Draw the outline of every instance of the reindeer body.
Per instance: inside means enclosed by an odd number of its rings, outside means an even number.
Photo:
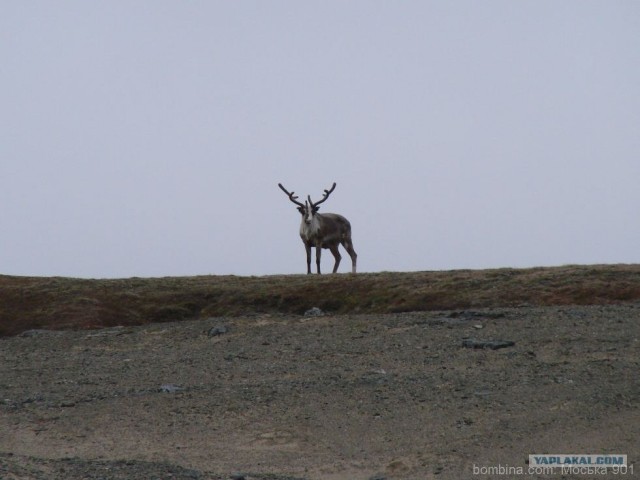
[[[307,273],[311,273],[311,248],[316,247],[316,256],[317,272],[320,273],[320,267],[321,249],[329,249],[332,253],[335,259],[333,273],[337,272],[341,259],[338,247],[341,243],[352,258],[352,273],[356,272],[356,260],[357,256],[353,248],[351,240],[351,226],[349,221],[344,217],[340,215],[331,213],[321,214],[317,213],[312,216],[312,221],[308,224],[305,217],[302,218],[300,229],[300,236],[305,246],[307,257]]]
[[[321,273],[320,268],[321,252],[322,248],[331,250],[335,260],[333,273],[337,272],[341,259],[341,255],[338,248],[340,244],[346,249],[352,260],[352,273],[356,273],[356,265],[357,255],[353,247],[351,236],[351,226],[349,221],[341,215],[332,213],[320,214],[318,205],[326,200],[335,187],[335,182],[330,190],[326,190],[323,199],[315,203],[310,198],[303,204],[297,201],[294,192],[289,193],[280,183],[279,186],[289,197],[291,201],[298,205],[298,209],[302,216],[300,228],[300,236],[305,246],[307,261],[307,273],[311,274],[311,250],[314,246],[316,250],[316,256],[317,274]]]

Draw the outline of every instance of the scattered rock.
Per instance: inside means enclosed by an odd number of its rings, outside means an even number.
[[[32,403],[39,402],[43,402],[45,399],[42,395],[38,394],[37,395],[33,395],[26,398],[19,403],[22,405],[30,404]]]
[[[448,318],[462,318],[468,320],[476,318],[480,318],[495,319],[503,318],[507,315],[503,312],[490,312],[472,311],[467,310],[463,311],[453,311],[449,313]]]
[[[474,395],[480,397],[487,397],[492,395],[494,393],[489,390],[477,390],[473,392]]]
[[[483,349],[490,349],[494,350],[502,348],[510,347],[515,345],[515,342],[511,341],[498,340],[490,341],[479,340],[472,338],[467,338],[462,340],[462,346],[466,348]]]
[[[620,418],[633,418],[637,391],[628,374],[637,370],[636,339],[640,338],[639,303],[606,306],[566,307],[565,312],[584,312],[587,318],[576,326],[572,320],[559,321],[556,307],[537,307],[529,311],[506,310],[509,322],[459,314],[457,321],[467,321],[449,331],[441,321],[449,312],[417,312],[336,316],[328,303],[326,317],[300,317],[312,302],[303,306],[298,316],[274,314],[271,322],[216,317],[191,322],[134,327],[134,335],[96,337],[89,342],[86,331],[48,332],[32,338],[0,338],[0,416],[13,431],[26,432],[39,443],[54,439],[46,445],[47,458],[9,456],[11,436],[0,436],[0,478],[92,480],[199,479],[294,480],[290,461],[297,453],[295,472],[309,480],[325,475],[362,480],[413,478],[464,478],[470,469],[459,458],[481,458],[488,448],[520,460],[519,439],[545,428],[553,438],[566,434],[566,423],[556,419],[569,418],[585,431],[601,413],[614,406]],[[365,421],[378,433],[341,453],[313,437],[322,430],[326,437],[347,438]],[[624,448],[640,431],[634,422],[614,422],[606,435],[618,435]],[[95,431],[131,447],[126,461],[111,460],[111,442],[95,442]],[[135,440],[162,435],[168,455],[148,462],[132,458],[149,458],[149,443]],[[494,341],[519,338],[511,349],[465,353],[467,348],[496,348]],[[438,454],[438,446],[453,434],[456,441]],[[598,438],[584,438],[585,448],[598,448]],[[216,468],[215,472],[187,470],[184,466],[164,462],[178,462],[195,469]],[[537,411],[534,416],[512,417],[520,411]],[[287,436],[269,432],[276,428],[292,432]],[[483,411],[492,413],[492,422],[483,421]],[[240,458],[247,447],[258,453]],[[584,412],[584,404],[594,405],[594,411]],[[66,458],[88,452],[88,458]],[[214,330],[221,325],[228,329],[227,333]],[[402,414],[411,414],[411,426]],[[108,422],[115,411],[120,418]],[[221,336],[207,337],[210,330]]]
[[[23,332],[18,335],[20,337],[26,338],[35,337],[48,334],[57,333],[53,331],[45,329],[30,329],[32,330],[27,330]]]
[[[321,310],[321,309],[317,307],[313,307],[305,312],[304,315],[305,316],[322,316],[326,314]]]
[[[163,393],[174,393],[179,392],[184,390],[184,388],[173,384],[164,384],[160,387],[159,391]]]
[[[208,332],[208,336],[210,337],[222,335],[228,333],[229,329],[227,326],[222,325],[220,326],[216,326],[211,328]]]

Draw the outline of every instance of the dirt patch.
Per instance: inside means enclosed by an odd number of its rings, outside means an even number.
[[[525,462],[531,453],[627,453],[629,463],[638,463],[640,430],[640,385],[637,380],[640,363],[640,303],[599,306],[531,307],[402,313],[323,316],[275,315],[209,319],[84,331],[37,330],[0,340],[0,477],[12,479],[144,479],[148,478],[211,479],[435,479],[492,478],[488,475],[473,475],[473,467],[502,466],[528,468]],[[515,342],[497,349],[464,347],[465,338],[481,342]],[[525,478],[561,478],[531,475]]]

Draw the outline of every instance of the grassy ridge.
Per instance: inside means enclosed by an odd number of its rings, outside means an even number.
[[[49,278],[0,276],[0,336],[14,335],[26,330],[38,328],[63,329],[83,329],[218,316],[228,316],[260,313],[299,314],[314,306],[332,313],[387,313],[409,311],[444,310],[522,305],[606,304],[640,300],[640,265],[597,265],[520,269],[464,270],[436,272],[394,272],[329,275],[296,275],[252,277],[222,276],[174,277],[141,279],[89,280],[54,277]]]

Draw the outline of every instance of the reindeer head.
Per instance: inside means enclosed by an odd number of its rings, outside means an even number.
[[[308,200],[304,204],[297,200],[298,197],[294,195],[294,192],[289,192],[279,183],[278,185],[283,192],[288,195],[290,201],[299,206],[297,210],[302,214],[303,220],[307,225],[311,224],[315,215],[319,210],[319,205],[326,200],[336,187],[335,181],[330,189],[325,189],[323,197],[320,201],[314,203],[311,199],[310,195],[308,195]]]
[[[316,212],[319,210],[319,207],[312,207],[312,203],[309,198],[309,201],[305,201],[305,205],[297,208],[301,214],[305,223],[308,225],[310,225]]]

